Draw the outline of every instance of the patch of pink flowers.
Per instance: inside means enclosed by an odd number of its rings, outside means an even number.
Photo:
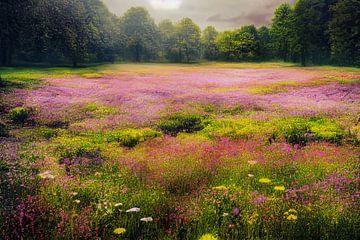
[[[184,72],[173,72],[172,74],[136,76],[132,75],[126,76],[111,76],[93,79],[81,78],[47,79],[49,85],[30,92],[22,91],[17,93],[18,97],[23,99],[26,106],[37,110],[37,119],[49,119],[53,120],[66,119],[72,121],[79,121],[84,120],[83,124],[85,128],[95,129],[104,128],[110,128],[128,125],[140,126],[149,125],[168,112],[173,112],[196,105],[204,105],[213,104],[226,107],[241,106],[245,109],[262,108],[275,113],[281,112],[285,115],[315,115],[320,113],[335,114],[358,110],[360,102],[360,84],[349,85],[331,84],[318,87],[306,87],[286,92],[266,95],[250,94],[246,90],[250,88],[266,86],[273,84],[289,81],[301,84],[323,76],[319,72],[293,69],[203,69]],[[119,112],[111,115],[93,119],[82,118],[79,110],[83,104],[95,103],[116,108]]]

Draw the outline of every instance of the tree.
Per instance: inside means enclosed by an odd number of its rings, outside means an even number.
[[[360,0],[339,0],[332,8],[333,18],[330,23],[329,28],[331,44],[332,58],[334,62],[339,64],[354,65],[360,66]]]
[[[156,26],[154,20],[150,16],[147,10],[141,7],[131,7],[125,14],[122,18],[121,31],[125,39],[125,44],[128,50],[133,57],[136,62],[140,62],[143,58],[150,59],[156,58],[158,46],[159,32]]]
[[[201,32],[199,26],[194,23],[190,18],[184,18],[176,25],[177,37],[177,41],[178,57],[180,62],[184,61],[184,56],[187,62],[193,61],[197,61],[200,57]]]
[[[27,24],[28,15],[32,6],[34,2],[33,0],[0,0],[0,46],[1,65],[11,65],[16,48],[20,48],[21,43],[20,41],[23,30],[26,29]]]
[[[331,19],[331,12],[330,10],[331,6],[337,0],[300,0],[296,2],[295,9],[296,26],[299,48],[300,46],[301,60],[302,65],[306,65],[308,61],[318,64],[326,62],[330,59],[330,44],[328,30],[328,26]]]
[[[214,26],[207,26],[203,32],[201,41],[202,43],[203,51],[203,55],[205,59],[210,60],[216,60],[218,57],[218,48],[216,43],[216,39],[219,33],[217,31]]]
[[[178,59],[178,54],[176,44],[177,46],[177,37],[176,26],[169,20],[165,20],[161,22],[160,22],[158,27],[159,27],[161,43],[162,55],[163,58],[173,61],[177,61]]]
[[[264,26],[263,26],[258,29],[258,30],[259,48],[258,53],[259,51],[259,58],[262,60],[267,60],[271,58],[272,57],[271,46],[270,42],[271,42],[270,36],[270,32],[268,28]]]
[[[218,48],[221,55],[224,59],[233,61],[248,60],[252,60],[256,59],[259,55],[259,41],[258,34],[256,28],[252,25],[247,25],[249,26],[244,26],[237,30],[233,31],[226,31],[220,35],[217,39]]]
[[[294,11],[289,4],[286,3],[279,6],[275,11],[275,16],[273,19],[272,25],[270,31],[272,42],[273,47],[278,56],[285,61],[289,61],[293,56],[296,51],[296,40],[297,42],[296,33],[296,25]]]
[[[116,49],[120,47],[121,43],[118,41],[121,40],[118,17],[110,12],[103,2],[99,0],[82,0],[82,1],[86,8],[86,12],[90,21],[95,28],[95,33],[97,34],[92,34],[92,37],[89,42],[89,53],[92,53],[96,55],[96,60],[101,61],[114,61],[116,57],[115,58]]]

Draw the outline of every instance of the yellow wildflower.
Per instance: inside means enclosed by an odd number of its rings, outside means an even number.
[[[283,186],[276,186],[275,185],[274,190],[279,191],[285,191],[285,187]]]
[[[253,219],[251,219],[247,221],[249,225],[253,225],[255,222],[255,220]]]
[[[266,178],[263,178],[259,179],[259,182],[265,184],[270,184],[272,181],[270,179]]]
[[[206,235],[202,235],[199,240],[218,240],[218,238],[212,234],[204,234]]]
[[[287,216],[287,220],[292,221],[296,221],[298,217],[296,215],[290,214],[291,215]]]
[[[222,186],[213,187],[214,190],[224,190],[224,191],[229,189],[227,187],[222,185]]]
[[[80,200],[74,200],[74,203],[79,204],[80,202]]]
[[[293,209],[289,209],[288,212],[291,213],[297,213],[297,210]]]
[[[118,235],[121,235],[125,233],[126,231],[126,229],[124,228],[117,228],[112,232]]]

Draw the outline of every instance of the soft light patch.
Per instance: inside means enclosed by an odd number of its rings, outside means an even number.
[[[169,10],[173,9],[177,9],[179,8],[181,4],[181,0],[150,0],[150,2],[151,6],[155,9],[165,9]]]

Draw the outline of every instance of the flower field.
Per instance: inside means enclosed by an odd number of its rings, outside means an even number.
[[[245,63],[241,64],[208,63],[195,65],[155,64],[117,64],[76,69],[60,68],[1,68],[0,97],[0,239],[270,239],[360,239],[360,70],[356,68],[316,67],[302,68],[295,65],[279,63]]]

